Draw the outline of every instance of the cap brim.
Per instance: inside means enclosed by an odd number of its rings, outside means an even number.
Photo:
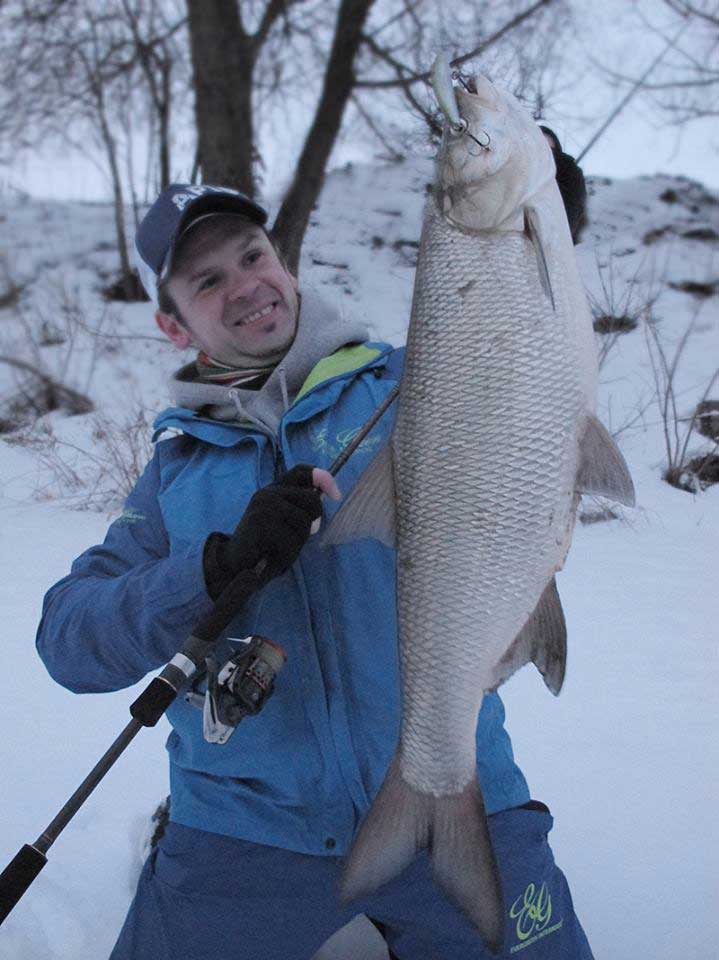
[[[176,244],[196,219],[211,214],[231,213],[245,216],[252,222],[262,226],[267,223],[268,215],[264,209],[247,198],[226,194],[216,193],[198,197],[189,204],[183,214],[171,239],[166,256],[158,277],[158,284],[165,278],[172,263]]]

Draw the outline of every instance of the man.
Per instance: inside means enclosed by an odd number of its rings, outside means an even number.
[[[373,895],[346,905],[337,900],[337,883],[343,857],[382,780],[396,743],[400,715],[393,551],[370,539],[321,550],[310,532],[322,514],[325,524],[337,509],[339,492],[326,468],[399,380],[403,351],[366,340],[366,331],[295,280],[284,266],[265,231],[266,211],[231,189],[175,184],[160,194],[138,229],[137,250],[143,283],[156,306],[156,324],[178,348],[197,347],[197,357],[171,379],[176,405],[158,417],[155,454],[102,544],[87,550],[46,597],[37,643],[50,674],[73,691],[101,691],[125,687],[172,658],[194,624],[237,573],[268,561],[254,591],[230,625],[222,648],[228,657],[237,638],[260,633],[282,646],[289,656],[273,697],[258,716],[245,720],[224,746],[204,741],[201,714],[181,698],[170,707],[171,823],[147,862],[111,960],[187,958],[193,960],[308,960],[330,935],[361,911],[371,916],[399,960],[490,960],[473,925],[435,888],[425,855]],[[567,885],[545,840],[553,821],[545,805],[532,800],[513,756],[500,697],[492,693],[484,698],[477,729],[478,767],[506,901],[506,955],[527,946],[529,958],[589,960],[591,953],[573,909]],[[338,480],[346,495],[392,428],[392,415],[387,413],[343,468]]]

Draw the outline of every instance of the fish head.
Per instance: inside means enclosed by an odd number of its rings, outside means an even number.
[[[523,229],[523,207],[556,175],[552,152],[542,132],[525,108],[512,94],[497,87],[482,74],[465,79],[465,88],[454,88],[462,129],[456,124],[446,123],[437,160],[435,196],[441,213],[455,226],[470,232],[498,229]]]

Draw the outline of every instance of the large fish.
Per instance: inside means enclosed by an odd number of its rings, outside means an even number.
[[[555,695],[563,684],[566,654],[565,622],[554,579],[569,548],[579,494],[592,491],[631,505],[635,495],[624,460],[594,414],[598,379],[594,337],[550,148],[523,105],[480,75],[454,90],[446,60],[437,59],[433,83],[447,122],[436,166],[436,183],[425,210],[397,422],[391,442],[377,455],[327,532],[330,543],[369,535],[397,545],[397,592],[402,684],[401,742],[381,789],[354,842],[343,875],[343,893],[348,899],[369,892],[398,873],[426,846],[437,881],[472,920],[491,950],[500,951],[503,939],[502,896],[476,772],[476,724],[483,697],[531,659]]]

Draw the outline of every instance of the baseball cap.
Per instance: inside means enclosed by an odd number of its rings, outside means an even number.
[[[136,260],[139,276],[148,295],[154,304],[158,306],[158,287],[168,274],[175,246],[186,229],[199,217],[214,213],[239,213],[261,226],[267,222],[268,214],[265,209],[241,192],[228,187],[174,183],[164,189],[146,213],[137,230],[135,240]]]

